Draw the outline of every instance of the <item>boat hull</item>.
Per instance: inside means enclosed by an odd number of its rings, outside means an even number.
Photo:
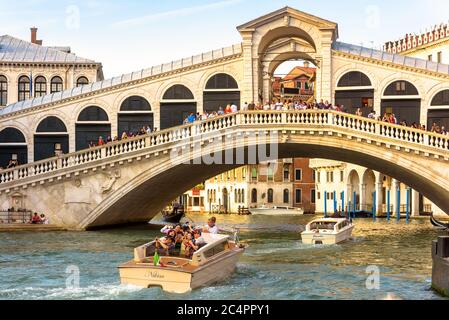
[[[132,261],[119,267],[121,282],[123,284],[133,285],[146,288],[155,287],[159,287],[163,290],[170,293],[183,294],[190,292],[192,290],[221,281],[229,277],[233,273],[240,258],[245,249],[233,250],[208,261],[207,264],[199,267],[189,267],[177,269],[169,267],[161,267],[148,264],[138,264]]]
[[[317,244],[328,245],[332,245],[341,243],[346,241],[350,239],[352,235],[354,229],[354,225],[350,227],[337,234],[332,233],[324,234],[326,233],[304,232],[301,235],[303,244],[313,245]]]

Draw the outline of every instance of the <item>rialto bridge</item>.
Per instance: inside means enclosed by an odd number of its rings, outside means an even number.
[[[365,100],[370,100],[377,113],[393,112],[410,122],[428,123],[434,116],[449,111],[449,66],[338,42],[338,24],[287,7],[237,27],[243,41],[239,44],[106,80],[10,105],[0,110],[0,154],[1,166],[15,154],[23,166],[0,174],[0,210],[20,206],[47,213],[56,224],[80,228],[148,219],[171,199],[201,181],[236,165],[180,165],[186,160],[199,158],[211,151],[206,148],[179,158],[179,163],[172,159],[173,150],[195,148],[196,142],[189,141],[207,131],[207,140],[198,142],[205,146],[218,144],[222,150],[234,149],[236,145],[245,148],[260,144],[244,135],[259,132],[277,133],[278,138],[273,143],[279,147],[279,158],[297,156],[333,159],[360,164],[396,178],[417,190],[448,213],[448,143],[446,137],[412,130],[329,113],[260,114],[242,113],[196,126],[170,128],[180,124],[185,116],[192,112],[213,111],[232,102],[241,105],[246,102],[269,101],[271,97],[271,80],[274,71],[284,60],[305,59],[317,66],[316,97],[345,105],[350,113]],[[86,150],[88,143],[100,137],[120,136],[122,131],[135,130],[143,125],[169,130],[96,149]],[[52,158],[55,144],[59,144],[64,152],[63,156]],[[232,146],[219,144],[227,136],[232,137]],[[232,134],[223,132],[232,127]]]

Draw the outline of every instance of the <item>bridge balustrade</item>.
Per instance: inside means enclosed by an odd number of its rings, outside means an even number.
[[[366,133],[370,140],[379,137],[410,143],[416,146],[423,146],[440,152],[449,150],[449,137],[444,135],[424,131],[399,125],[395,125],[340,112],[324,110],[307,110],[303,111],[254,111],[242,112],[223,116],[146,135],[111,143],[98,147],[37,162],[6,170],[0,171],[0,185],[36,176],[45,176],[57,170],[75,168],[86,164],[143,150],[149,148],[168,144],[238,126],[262,126],[273,127],[280,126],[285,127],[299,125],[306,129],[309,126],[321,129],[331,128],[342,129],[355,134]]]

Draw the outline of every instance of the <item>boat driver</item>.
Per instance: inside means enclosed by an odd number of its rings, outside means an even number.
[[[208,221],[208,224],[204,227],[202,231],[203,233],[218,234],[218,228],[216,224],[216,219],[215,217],[211,217]]]

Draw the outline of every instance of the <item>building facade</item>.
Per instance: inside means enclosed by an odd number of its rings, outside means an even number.
[[[202,189],[195,188],[186,192],[185,197],[188,211],[192,212],[229,213],[238,213],[243,209],[255,208],[263,206],[270,207],[283,206],[303,208],[306,213],[315,213],[315,194],[314,171],[310,168],[308,159],[285,159],[280,161],[244,166],[224,173],[206,181]]]

